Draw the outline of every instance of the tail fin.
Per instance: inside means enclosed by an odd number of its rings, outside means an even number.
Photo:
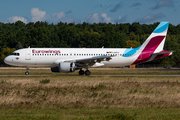
[[[141,53],[142,52],[144,51],[148,52],[147,51],[152,53],[156,53],[162,51],[164,46],[165,41],[168,29],[169,23],[170,22],[161,22],[151,34],[142,45],[140,48]]]
[[[138,58],[137,59],[133,64],[134,64],[150,61],[158,58],[158,59],[169,55],[171,53],[172,55],[171,51],[170,53],[166,53],[166,55],[164,52],[163,56],[162,53],[161,54],[161,55],[155,54],[158,53],[162,52],[163,51],[163,49],[167,33],[169,24],[169,22],[161,22],[151,34],[141,46],[139,47],[137,53],[136,51],[136,55],[139,54]]]

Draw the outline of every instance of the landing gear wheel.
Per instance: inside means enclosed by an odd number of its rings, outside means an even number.
[[[29,75],[29,72],[27,71],[26,70],[25,75]]]
[[[29,67],[27,66],[26,70],[25,75],[29,75]]]
[[[82,70],[80,70],[79,73],[79,75],[84,75],[84,71]]]
[[[88,70],[86,70],[85,73],[86,76],[88,76],[92,73]]]

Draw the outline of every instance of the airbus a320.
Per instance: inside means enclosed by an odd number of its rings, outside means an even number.
[[[90,67],[116,67],[125,66],[129,65],[142,63],[162,58],[168,56],[172,54],[172,51],[164,50],[163,49],[168,29],[169,23],[170,22],[161,22],[157,27],[146,40],[142,45],[136,48],[31,48],[27,48],[21,49],[14,51],[11,55],[7,56],[4,60],[5,63],[13,66],[22,66],[27,68],[26,73],[24,74],[29,75],[29,67],[50,67],[52,72],[65,72],[63,73],[74,72],[75,70],[79,70],[79,75],[89,75],[92,73],[87,69]]]

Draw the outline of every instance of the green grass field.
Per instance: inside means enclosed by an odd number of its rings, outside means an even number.
[[[121,68],[90,68],[89,70],[91,71],[91,75],[134,75],[138,74],[139,75],[162,74],[180,74],[180,69],[171,69],[155,68],[150,68],[146,69],[142,68],[137,69]],[[30,68],[30,75],[78,75],[78,70],[72,73],[55,73],[51,72],[50,68]],[[9,68],[3,67],[1,68],[0,66],[0,75],[24,75],[26,70],[26,68],[11,67]]]
[[[63,76],[64,73],[57,74],[51,73],[50,69],[40,68],[30,69],[30,75],[59,75],[57,76],[14,76],[10,77],[6,76],[0,76],[0,119],[16,120],[23,119],[31,119],[36,120],[43,119],[73,119],[77,120],[86,119],[90,120],[95,119],[104,120],[108,119],[135,120],[152,120],[156,119],[161,120],[168,119],[180,119],[180,78],[176,76],[132,76],[128,77],[120,76],[74,76],[79,72],[72,73],[68,76]],[[180,74],[180,69],[137,69],[103,68],[92,68],[91,70],[93,75],[120,75],[124,74],[127,75],[140,74],[144,75],[155,74]],[[24,75],[25,69],[23,68],[0,68],[0,75]]]

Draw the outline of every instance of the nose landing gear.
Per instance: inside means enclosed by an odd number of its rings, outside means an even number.
[[[29,75],[29,67],[27,67],[26,70],[25,75]]]

